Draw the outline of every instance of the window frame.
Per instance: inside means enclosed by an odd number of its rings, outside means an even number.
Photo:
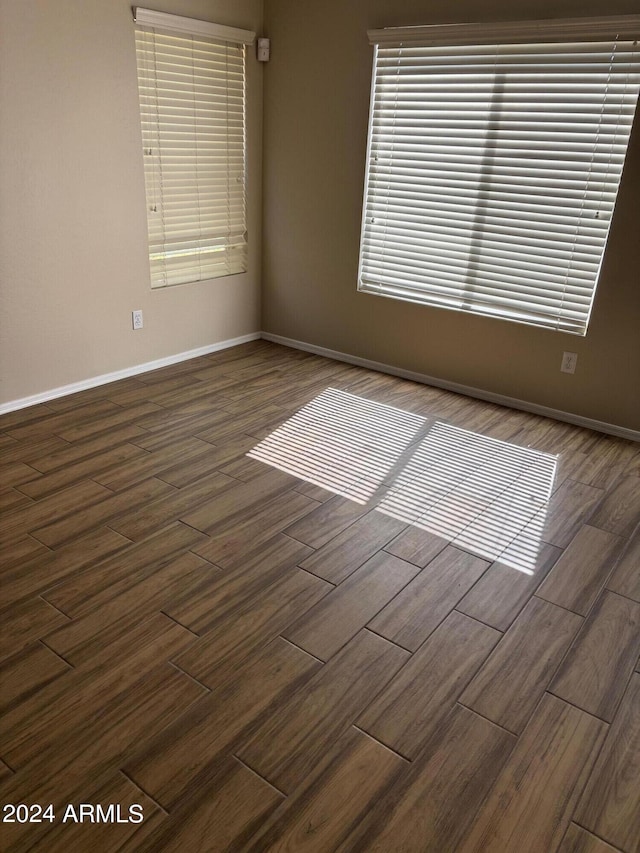
[[[144,163],[150,281],[152,289],[207,281],[248,272],[247,205],[247,46],[255,42],[255,32],[134,6],[137,77]]]
[[[385,288],[382,277],[378,283],[366,279],[376,262],[365,261],[365,251],[374,249],[372,220],[367,222],[369,204],[377,191],[382,198],[383,191],[369,189],[374,172],[372,156],[374,132],[374,117],[382,115],[382,111],[376,111],[378,49],[386,47],[400,51],[406,48],[450,48],[460,51],[466,48],[499,45],[517,46],[600,42],[617,39],[628,41],[637,40],[640,33],[640,15],[603,18],[566,19],[547,21],[502,22],[487,24],[449,24],[420,27],[396,27],[369,31],[369,42],[375,47],[372,76],[359,256],[358,291],[420,304],[516,322],[538,327],[582,335],[586,334],[605,252],[622,166],[615,188],[614,198],[590,295],[588,310],[580,306],[570,320],[562,314],[562,301],[555,321],[548,315],[538,317],[529,309],[529,313],[506,308],[504,303],[495,310],[473,304],[459,297],[460,304],[449,304],[434,297],[437,288],[435,284],[419,285],[418,280],[421,274],[411,270],[406,274],[411,283],[403,288],[401,283],[390,283]],[[387,249],[384,241],[378,236],[375,251],[383,258],[385,251],[397,261],[397,269],[402,267],[401,261],[413,253],[406,234],[407,246],[405,250]],[[420,191],[420,184],[411,185],[408,178],[402,180],[409,190],[387,189],[387,197],[398,203],[407,202],[410,193],[415,194]],[[623,163],[633,122],[633,110],[628,125]],[[389,243],[401,244],[406,236],[390,237]],[[444,193],[438,192],[418,199],[430,201]],[[639,56],[636,49],[634,75],[640,70]],[[530,295],[533,285],[529,284],[529,294],[523,302],[533,303],[536,299]],[[377,227],[386,234],[387,222],[383,220]],[[516,295],[517,289],[512,285],[502,285],[501,289],[506,292],[511,287]],[[453,302],[454,285],[446,296]],[[391,148],[400,137],[394,137],[389,144]],[[386,121],[388,126],[396,122],[395,118]],[[419,262],[415,257],[411,261],[417,266]],[[502,258],[498,256],[495,263],[500,264]],[[446,281],[441,291],[447,292]],[[430,155],[434,158],[428,165],[435,163],[435,155]],[[469,258],[474,258],[469,247]],[[390,166],[386,174],[392,175]],[[485,296],[485,306],[490,300]],[[556,296],[561,292],[559,288],[555,292]],[[635,88],[637,105],[637,84]],[[378,265],[383,268],[383,260]],[[445,259],[444,266],[450,262]]]

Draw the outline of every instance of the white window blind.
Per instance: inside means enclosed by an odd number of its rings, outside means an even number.
[[[136,43],[152,288],[241,273],[247,270],[247,245],[245,203],[245,43],[253,38],[253,33],[136,8]]]
[[[640,85],[640,52],[635,37],[640,31],[640,16],[617,19],[526,23],[514,25],[401,28],[369,32],[375,50],[358,289],[371,293],[576,333],[586,332],[625,157]]]

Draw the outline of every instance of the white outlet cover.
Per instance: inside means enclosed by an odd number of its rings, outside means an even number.
[[[132,327],[134,330],[143,329],[143,314],[142,310],[134,310],[132,313]]]
[[[577,353],[568,352],[564,352],[561,364],[561,372],[570,374],[574,374],[576,369],[577,361],[578,356]]]

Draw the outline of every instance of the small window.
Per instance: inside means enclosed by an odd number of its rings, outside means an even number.
[[[247,270],[247,242],[245,204],[245,44],[253,40],[254,33],[137,8],[135,12],[137,61],[148,224],[151,286],[155,288],[242,273]]]
[[[639,16],[609,19],[486,25],[455,25],[397,28],[369,32],[375,50],[358,287],[362,291],[433,306],[485,315],[585,335],[619,186],[640,85]]]

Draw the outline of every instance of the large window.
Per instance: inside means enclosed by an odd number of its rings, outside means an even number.
[[[247,268],[247,244],[245,206],[245,45],[254,40],[254,33],[139,8],[135,10],[137,63],[145,176],[151,285],[157,287],[197,281],[244,272]]]
[[[396,28],[369,32],[375,51],[359,273],[360,291],[580,334],[586,332],[619,185],[640,85],[640,15],[621,18],[476,26],[466,25]]]

